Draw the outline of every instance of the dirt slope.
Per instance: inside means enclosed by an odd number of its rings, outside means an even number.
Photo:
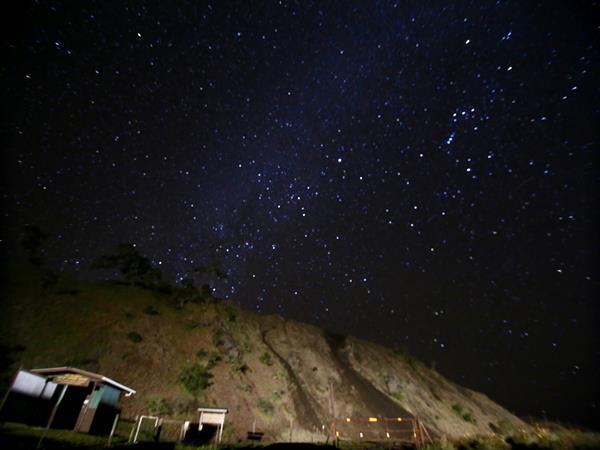
[[[153,412],[176,418],[193,418],[195,409],[200,404],[227,406],[230,410],[226,435],[230,439],[242,438],[254,426],[265,433],[266,440],[324,441],[332,418],[364,416],[395,417],[411,413],[419,416],[431,432],[438,435],[461,436],[527,427],[519,419],[483,395],[448,381],[438,373],[413,359],[384,347],[353,337],[330,336],[314,326],[242,310],[230,304],[192,305],[176,310],[166,296],[131,287],[77,280],[63,280],[50,291],[42,288],[42,278],[34,274],[14,273],[5,283],[0,309],[0,343],[6,347],[23,347],[11,354],[13,363],[7,373],[21,365],[28,368],[70,365],[102,373],[137,389],[138,394],[123,401],[124,416]],[[206,364],[208,354],[213,359],[209,369],[212,384],[195,399],[177,379],[186,363]]]

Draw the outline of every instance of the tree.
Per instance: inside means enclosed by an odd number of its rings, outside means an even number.
[[[154,289],[158,287],[162,284],[162,274],[159,269],[153,267],[150,261],[139,253],[135,245],[131,243],[119,243],[112,254],[100,256],[92,264],[92,268],[99,269],[117,269],[123,277],[123,280],[129,284]]]
[[[194,269],[193,268],[193,272],[197,274],[200,278],[207,277],[211,277],[211,275],[216,276],[218,280],[223,280],[227,279],[227,275],[218,262],[214,261],[205,266],[199,266]]]
[[[221,269],[220,264],[215,261],[205,266],[198,266],[192,270],[192,275],[181,280],[180,286],[176,290],[174,297],[177,306],[181,307],[188,303],[206,303],[215,300],[212,287],[206,280],[215,277],[220,280],[227,279],[227,274]]]
[[[27,251],[29,260],[34,265],[40,267],[44,264],[43,255],[43,246],[49,235],[45,233],[36,225],[24,225],[24,235],[21,241],[21,246]]]
[[[204,299],[201,293],[195,285],[193,279],[189,278],[185,278],[181,281],[181,285],[175,290],[174,299],[178,307],[182,307],[186,304],[191,303],[197,303],[204,302]]]

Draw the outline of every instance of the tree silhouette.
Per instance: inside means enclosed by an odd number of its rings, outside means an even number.
[[[173,298],[176,303],[178,307],[182,307],[186,304],[191,303],[198,303],[206,301],[194,283],[194,280],[190,278],[185,278],[181,280],[180,286],[176,290]]]
[[[29,260],[32,264],[38,267],[42,266],[44,262],[43,255],[43,246],[49,235],[45,233],[36,225],[28,225],[30,224],[24,226],[24,235],[21,241],[22,247],[27,251]]]
[[[212,287],[207,280],[211,279],[213,276],[220,280],[226,279],[227,275],[221,268],[220,264],[215,261],[205,266],[198,266],[192,270],[192,275],[181,280],[180,285],[176,290],[174,297],[177,306],[182,307],[188,303],[207,303],[215,300]]]
[[[220,263],[214,261],[205,266],[199,266],[193,269],[193,272],[197,274],[200,278],[207,277],[211,277],[211,275],[216,276],[218,280],[223,280],[227,279],[227,275],[222,269]]]
[[[100,256],[92,264],[92,268],[99,269],[117,269],[123,277],[123,281],[129,284],[154,289],[160,286],[162,281],[162,274],[159,269],[155,268],[147,258],[141,255],[134,244],[130,243],[119,243],[112,254]]]

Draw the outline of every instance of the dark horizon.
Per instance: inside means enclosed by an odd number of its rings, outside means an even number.
[[[5,112],[3,120],[2,255],[12,255],[24,224],[38,224],[48,235],[48,258],[51,268],[94,278],[90,263],[120,242],[132,242],[174,283],[201,264],[220,260],[229,277],[216,283],[216,294],[259,312],[274,313],[390,346],[402,346],[452,380],[482,392],[513,412],[599,428],[598,244],[598,50],[598,2],[458,2],[452,5],[419,2],[335,3],[255,2],[164,4],[126,1],[116,5],[24,2],[5,27],[1,75]]]

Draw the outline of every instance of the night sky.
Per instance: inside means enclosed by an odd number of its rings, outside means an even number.
[[[9,258],[24,224],[37,224],[50,235],[47,257],[55,268],[91,277],[90,262],[120,242],[133,242],[175,283],[197,266],[218,259],[230,277],[216,286],[216,295],[233,299],[245,308],[281,315],[408,350],[453,380],[483,392],[519,414],[598,426],[600,362],[598,323],[598,119],[599,3],[574,1],[403,1],[391,2],[128,2],[20,2],[20,11],[4,12],[1,73],[3,251]]]

